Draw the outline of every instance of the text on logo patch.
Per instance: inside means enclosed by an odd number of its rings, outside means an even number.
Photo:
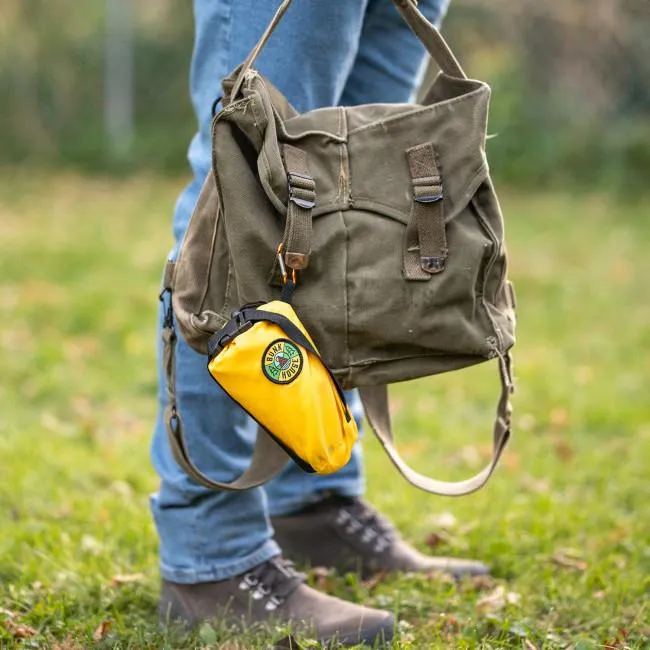
[[[296,379],[302,370],[303,362],[302,354],[297,346],[289,340],[283,339],[279,339],[274,341],[267,347],[262,360],[262,368],[264,373],[268,379],[275,383],[282,384],[287,384]]]

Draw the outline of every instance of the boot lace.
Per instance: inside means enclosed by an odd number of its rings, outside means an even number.
[[[239,585],[239,589],[251,592],[252,599],[258,601],[265,601],[264,606],[267,611],[273,611],[282,605],[286,600],[306,579],[305,575],[296,571],[292,562],[279,556],[261,564],[243,575]]]
[[[376,553],[381,553],[391,546],[398,536],[396,529],[389,521],[361,499],[346,499],[341,501],[336,518],[336,523],[347,535],[359,537],[362,543],[367,545]]]

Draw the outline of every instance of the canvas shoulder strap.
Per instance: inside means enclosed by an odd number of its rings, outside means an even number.
[[[466,78],[463,69],[437,28],[430,23],[417,7],[417,0],[392,0],[400,13],[411,29],[443,72],[453,77]],[[260,53],[291,4],[292,0],[284,0],[261,37],[242,65],[231,92],[231,98],[237,97],[246,74],[251,69]]]
[[[198,483],[210,489],[234,491],[244,490],[264,484],[278,474],[286,465],[289,459],[287,454],[266,432],[259,428],[250,465],[239,477],[230,482],[222,482],[211,479],[200,470],[192,460],[187,447],[182,418],[177,406],[176,385],[176,347],[178,342],[173,320],[173,314],[170,298],[173,282],[174,262],[168,262],[164,277],[164,287],[161,297],[165,307],[165,314],[162,333],[163,347],[163,367],[166,379],[167,401],[164,418],[168,439],[174,459],[185,472]]]
[[[367,419],[381,444],[393,463],[405,479],[414,486],[429,493],[445,496],[462,496],[476,491],[485,485],[494,471],[510,436],[510,425],[511,407],[509,398],[513,388],[510,356],[507,354],[498,356],[501,386],[501,393],[497,408],[497,413],[493,430],[492,457],[488,465],[476,475],[468,479],[457,482],[439,481],[423,475],[412,469],[402,458],[395,447],[389,410],[387,386],[360,387],[359,391]]]

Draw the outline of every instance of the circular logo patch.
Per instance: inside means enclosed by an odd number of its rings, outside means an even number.
[[[275,383],[282,384],[287,384],[295,380],[302,370],[303,362],[302,354],[296,345],[290,341],[285,339],[278,339],[270,344],[267,348],[262,359],[262,369],[267,378]]]

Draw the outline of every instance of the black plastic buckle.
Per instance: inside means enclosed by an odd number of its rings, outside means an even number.
[[[222,351],[226,345],[227,345],[238,336],[250,329],[254,323],[247,319],[242,310],[232,312],[231,319],[221,331],[212,336],[208,343],[208,348],[209,358],[212,359]],[[224,333],[219,336],[222,331]]]
[[[164,289],[159,295],[159,300],[163,305],[164,310],[163,326],[166,328],[173,328],[173,312],[171,294],[171,289]],[[168,296],[168,300],[166,300],[166,296]]]

